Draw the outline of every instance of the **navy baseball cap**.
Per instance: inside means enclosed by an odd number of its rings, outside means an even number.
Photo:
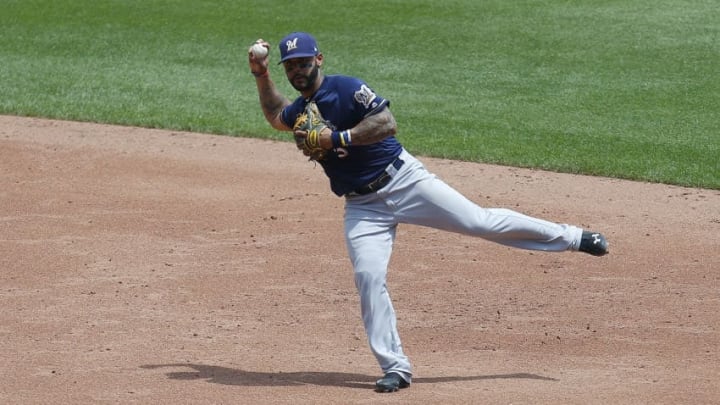
[[[315,38],[310,34],[302,32],[294,32],[282,39],[278,46],[279,46],[281,57],[279,64],[289,59],[315,56],[319,54],[319,52]]]

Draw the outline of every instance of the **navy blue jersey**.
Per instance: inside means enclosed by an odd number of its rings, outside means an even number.
[[[391,102],[379,96],[363,81],[353,77],[338,75],[326,75],[318,91],[309,99],[299,97],[282,111],[281,119],[285,125],[292,127],[298,114],[302,113],[307,103],[312,101],[316,103],[321,114],[331,129],[340,131],[353,128],[363,119],[379,112],[388,107]],[[361,146],[351,145],[342,150],[331,151],[320,163],[329,179],[332,191],[339,196],[349,193],[377,178],[384,170],[402,152],[402,145],[392,136],[374,144]]]

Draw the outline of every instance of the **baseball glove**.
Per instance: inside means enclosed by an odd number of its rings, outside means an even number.
[[[298,148],[302,150],[304,155],[309,157],[310,160],[318,161],[325,158],[327,151],[320,146],[320,134],[322,130],[328,127],[318,109],[316,103],[311,101],[306,106],[304,112],[298,115],[293,127],[295,141]]]

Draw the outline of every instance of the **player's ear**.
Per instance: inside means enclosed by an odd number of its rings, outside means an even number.
[[[319,54],[315,56],[318,67],[322,67],[323,59],[323,55],[324,54],[320,53]]]

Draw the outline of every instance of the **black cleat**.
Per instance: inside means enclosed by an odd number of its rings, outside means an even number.
[[[388,372],[385,376],[377,381],[375,390],[380,393],[395,392],[400,389],[409,387],[410,383],[404,380],[402,376],[398,373],[394,372]]]
[[[600,233],[595,232],[583,231],[581,240],[579,250],[580,251],[596,256],[602,256],[608,253],[609,251],[608,243],[605,237]]]

